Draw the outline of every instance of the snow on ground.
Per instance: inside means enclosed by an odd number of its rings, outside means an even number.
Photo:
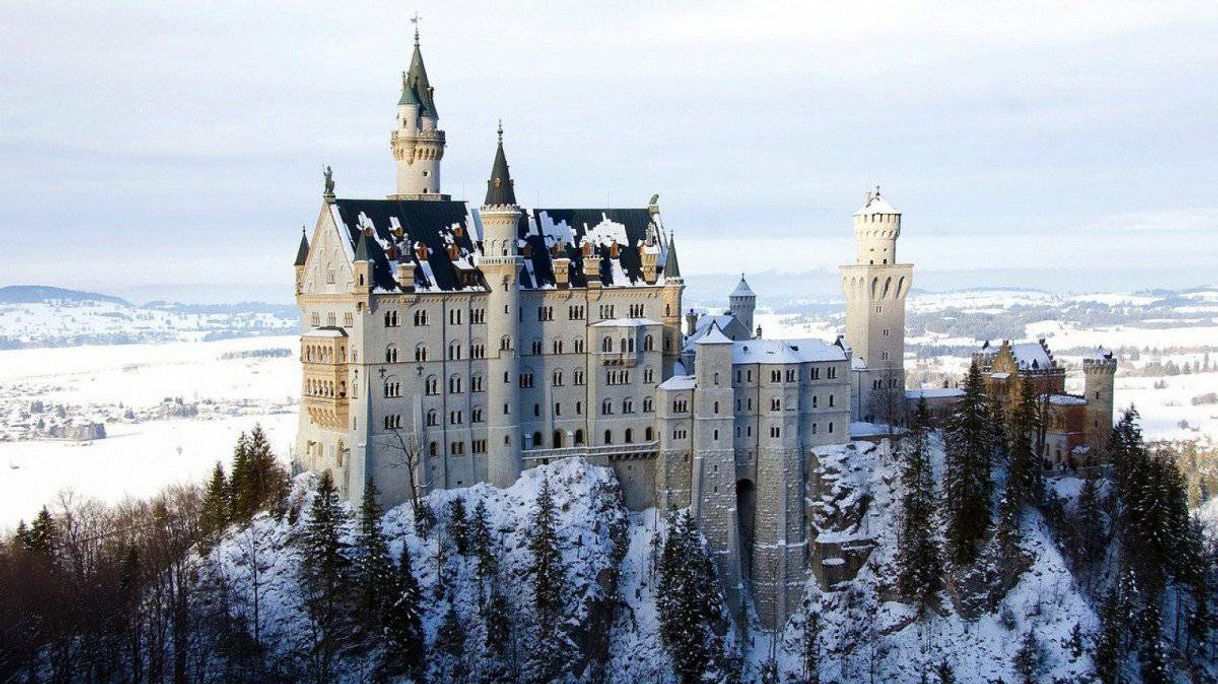
[[[105,421],[108,438],[83,444],[61,441],[0,441],[0,530],[32,515],[64,488],[108,501],[153,494],[167,484],[206,477],[216,460],[229,461],[236,435],[260,422],[266,429],[278,456],[286,462],[296,427],[299,378],[295,335],[196,342],[8,350],[0,351],[0,417],[9,417],[33,400],[65,405],[70,413],[86,419],[98,415],[115,415],[116,406],[141,410],[158,405],[167,397],[180,397],[187,402],[216,402],[216,409],[197,419],[152,420],[140,422]],[[276,358],[220,358],[226,355],[287,348],[290,355]]]
[[[30,520],[42,505],[53,503],[61,490],[67,490],[109,502],[119,501],[126,497],[149,497],[170,484],[205,480],[217,460],[229,467],[233,447],[239,434],[259,424],[266,430],[274,451],[285,464],[297,427],[296,414],[283,413],[256,417],[242,416],[209,421],[180,419],[113,426],[107,438],[90,442],[30,441],[0,443],[0,529],[10,528],[20,519]]]

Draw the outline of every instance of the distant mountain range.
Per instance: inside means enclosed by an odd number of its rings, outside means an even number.
[[[111,303],[129,307],[135,306],[122,298],[97,293],[46,286],[20,285],[0,287],[0,304],[33,303],[53,303],[59,301],[67,301],[74,302],[91,301]]]

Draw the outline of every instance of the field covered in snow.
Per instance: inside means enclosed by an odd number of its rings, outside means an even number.
[[[295,431],[299,388],[295,335],[233,339],[210,342],[84,346],[47,349],[0,350],[0,528],[11,526],[20,518],[29,518],[65,488],[113,502],[127,496],[147,496],[169,483],[202,479],[218,458],[227,462],[238,433],[262,423],[278,455],[286,460]],[[40,423],[104,423],[107,438],[85,442],[26,438]]]

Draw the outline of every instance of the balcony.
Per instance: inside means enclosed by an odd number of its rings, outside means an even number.
[[[587,458],[606,458],[611,461],[633,459],[645,459],[654,458],[659,452],[659,441],[596,446],[585,445],[545,449],[531,449],[523,452],[523,457],[526,462],[531,461],[553,460],[581,456]]]

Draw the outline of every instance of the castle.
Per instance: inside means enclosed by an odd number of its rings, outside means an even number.
[[[904,313],[913,267],[895,260],[901,215],[876,191],[852,218],[858,247],[856,262],[840,269],[848,316],[846,340],[770,340],[753,329],[756,296],[742,277],[723,316],[686,315],[682,331],[682,280],[674,237],[664,225],[656,198],[638,208],[523,208],[517,199],[500,129],[484,201],[476,207],[442,193],[441,165],[447,145],[416,34],[411,64],[403,79],[390,145],[396,165],[396,191],[383,199],[339,199],[328,167],[322,205],[311,237],[302,234],[295,262],[296,299],[301,313],[302,400],[293,464],[297,470],[330,471],[344,497],[357,501],[373,483],[390,506],[431,490],[463,487],[482,482],[509,487],[526,468],[575,455],[614,469],[629,509],[691,507],[716,559],[729,603],[735,611],[752,606],[765,626],[779,624],[798,607],[810,561],[811,505],[806,497],[817,448],[849,442],[851,421],[892,415],[895,400],[904,408]]]

